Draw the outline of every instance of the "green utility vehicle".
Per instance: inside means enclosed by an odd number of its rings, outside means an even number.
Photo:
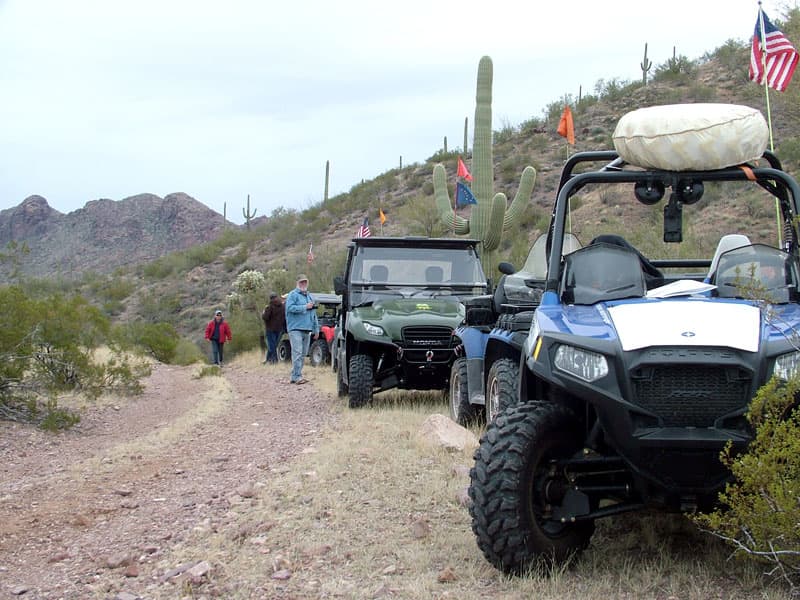
[[[422,390],[448,390],[451,367],[461,343],[454,331],[465,319],[465,299],[487,294],[488,284],[479,260],[477,240],[447,238],[398,237],[367,237],[354,239],[349,245],[344,275],[334,278],[335,293],[342,295],[342,306],[334,344],[333,368],[337,371],[337,387],[340,396],[349,395],[349,406],[354,409],[370,402],[374,393],[394,388]]]

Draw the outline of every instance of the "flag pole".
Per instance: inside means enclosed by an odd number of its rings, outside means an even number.
[[[769,94],[768,75],[766,65],[767,60],[766,43],[766,35],[763,17],[762,2],[758,0],[758,16],[760,35],[760,40],[762,76],[764,81],[765,101],[766,106],[770,148],[770,152],[774,152],[773,131],[771,117],[771,108]],[[783,244],[782,238],[781,214],[779,201],[776,197],[775,202],[778,247],[781,248]]]
[[[456,177],[455,180],[454,191],[454,195],[453,202],[454,200],[453,208],[452,229],[453,235],[455,235],[456,223],[457,210],[458,202],[458,170],[459,164],[457,159]]]
[[[770,147],[770,151],[774,153],[773,136],[773,132],[771,118],[771,108],[769,94],[768,77],[766,67],[766,37],[763,19],[762,2],[758,0],[759,20],[759,25],[761,37],[760,41],[762,69],[762,76],[764,80],[764,86],[766,103],[769,137]]]

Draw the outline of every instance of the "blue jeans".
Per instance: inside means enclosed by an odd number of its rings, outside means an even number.
[[[266,362],[275,363],[278,361],[277,350],[279,340],[282,334],[280,331],[266,331],[267,351],[265,358]]]
[[[217,365],[222,364],[223,360],[223,349],[224,343],[219,343],[221,342],[215,340],[211,340],[211,345],[212,349],[211,358],[213,364]]]
[[[291,346],[292,368],[290,380],[294,383],[302,378],[302,371],[306,354],[308,353],[310,342],[310,331],[292,330],[288,332]]]

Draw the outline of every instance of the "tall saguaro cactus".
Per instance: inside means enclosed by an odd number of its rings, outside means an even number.
[[[647,48],[648,44],[645,43],[643,60],[640,64],[640,68],[642,69],[643,75],[642,83],[644,87],[647,83],[647,74],[652,66],[652,61],[649,60],[647,56]]]
[[[466,158],[468,151],[468,117],[465,117],[464,126],[464,131],[463,150],[463,154]]]
[[[248,193],[247,198],[247,208],[242,208],[243,216],[246,220],[246,224],[248,231],[250,228],[250,220],[257,214],[257,209],[253,209],[252,214],[250,211],[250,197]]]
[[[329,181],[330,165],[330,161],[326,159],[325,176],[324,195],[323,202],[327,202],[329,195]]]
[[[481,261],[487,275],[493,274],[497,268],[496,251],[501,241],[503,232],[520,218],[525,202],[530,201],[536,178],[536,170],[531,166],[526,166],[522,173],[517,192],[509,207],[505,193],[493,191],[494,175],[491,104],[492,96],[492,61],[488,55],[480,59],[477,78],[472,165],[473,186],[472,191],[478,204],[471,205],[469,220],[456,214],[448,194],[446,170],[442,164],[437,164],[432,171],[436,206],[446,226],[457,234],[470,236],[481,241]]]

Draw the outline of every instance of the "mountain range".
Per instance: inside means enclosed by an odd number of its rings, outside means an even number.
[[[153,194],[140,194],[117,201],[101,199],[88,202],[83,208],[64,214],[50,207],[45,197],[34,195],[30,196],[17,206],[0,212],[0,246],[5,247],[11,242],[26,246],[30,253],[20,256],[21,269],[29,276],[40,277],[59,275],[68,278],[73,274],[89,270],[105,274],[118,268],[153,260],[166,254],[215,239],[222,232],[224,225],[222,216],[185,193],[173,193],[162,198]]]

